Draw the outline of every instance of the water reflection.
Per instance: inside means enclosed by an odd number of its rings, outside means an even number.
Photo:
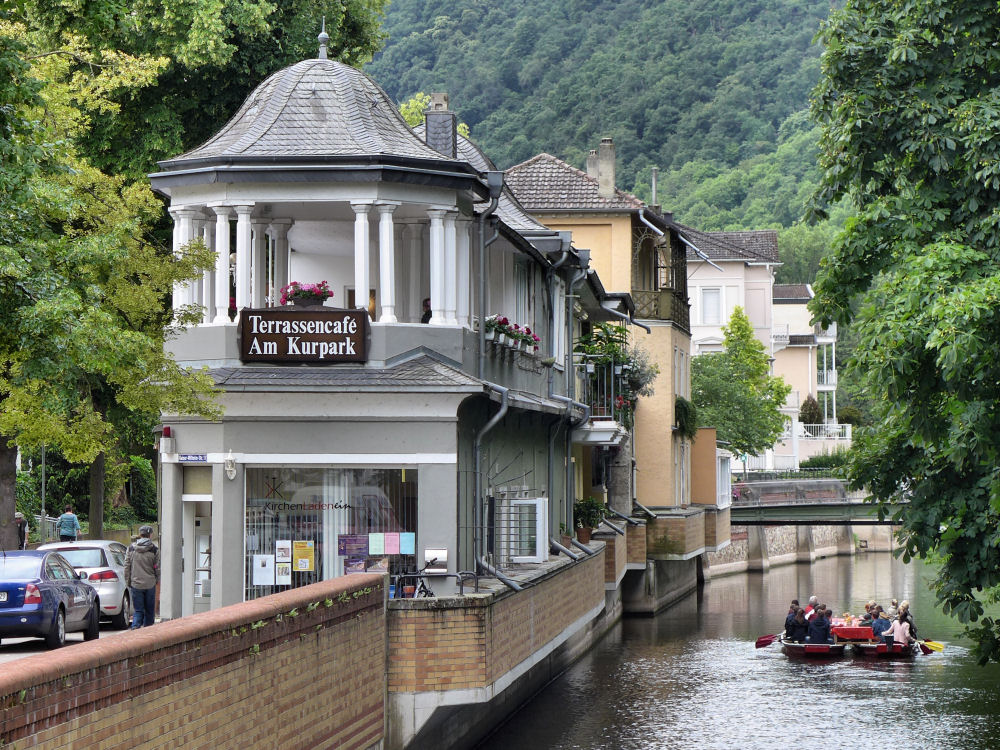
[[[626,618],[594,649],[493,736],[482,748],[595,749],[777,748],[815,741],[851,748],[874,743],[912,748],[995,749],[1000,731],[1000,665],[978,668],[965,646],[956,640],[960,625],[933,609],[934,598],[927,585],[932,573],[918,564],[904,565],[887,554],[868,554],[777,568],[765,574],[740,575],[714,579],[704,589],[655,618]],[[813,593],[836,611],[862,612],[866,600],[909,599],[920,635],[948,643],[945,652],[906,660],[852,658],[819,663],[786,657],[777,645],[758,650],[752,644],[758,636],[779,631],[790,599],[804,601]]]

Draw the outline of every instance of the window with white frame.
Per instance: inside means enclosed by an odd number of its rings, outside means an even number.
[[[722,292],[721,288],[701,288],[701,301],[702,323],[706,325],[721,325],[722,321]]]
[[[493,521],[490,548],[499,566],[522,563],[540,563],[547,559],[549,543],[548,497],[530,497],[528,488],[509,487],[495,489]]]

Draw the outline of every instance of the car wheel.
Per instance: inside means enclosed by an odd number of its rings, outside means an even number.
[[[100,610],[99,601],[95,600],[93,607],[92,607],[84,633],[84,640],[89,641],[99,638],[100,633],[99,628],[99,624]]]
[[[129,594],[127,592],[123,594],[120,611],[117,615],[113,615],[111,619],[112,626],[117,629],[123,629],[128,628],[131,624],[133,611]]]
[[[47,646],[52,649],[62,647],[65,643],[66,632],[65,625],[65,613],[61,607],[57,612],[55,620],[51,629],[45,638]]]

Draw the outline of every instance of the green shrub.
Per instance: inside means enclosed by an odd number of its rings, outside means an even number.
[[[150,460],[140,456],[132,456],[130,476],[128,488],[130,505],[138,519],[142,521],[157,521],[157,513],[156,478]]]
[[[814,456],[800,462],[800,468],[840,468],[847,464],[850,452],[846,449],[841,449],[830,453],[826,453]]]
[[[799,421],[804,424],[821,424],[824,422],[823,411],[815,398],[810,394],[802,403],[799,414]]]
[[[697,433],[698,428],[697,407],[690,401],[681,396],[677,396],[675,400],[675,421],[678,430],[682,436],[693,440]]]

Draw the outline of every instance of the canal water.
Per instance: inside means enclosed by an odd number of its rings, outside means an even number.
[[[905,565],[887,553],[865,553],[752,573],[717,578],[656,618],[625,618],[598,645],[500,728],[481,748],[485,750],[518,749],[696,750],[779,749],[787,747],[870,748],[961,750],[993,750],[1000,747],[1000,664],[979,667],[959,635],[962,626],[937,610],[928,584],[934,572],[919,562]],[[886,606],[891,598],[909,599],[919,637],[945,642],[945,651],[900,662],[846,656],[836,661],[814,662],[783,655],[779,644],[755,650],[755,638],[780,631],[791,598],[804,602],[814,593],[837,612],[861,612],[870,598]]]

